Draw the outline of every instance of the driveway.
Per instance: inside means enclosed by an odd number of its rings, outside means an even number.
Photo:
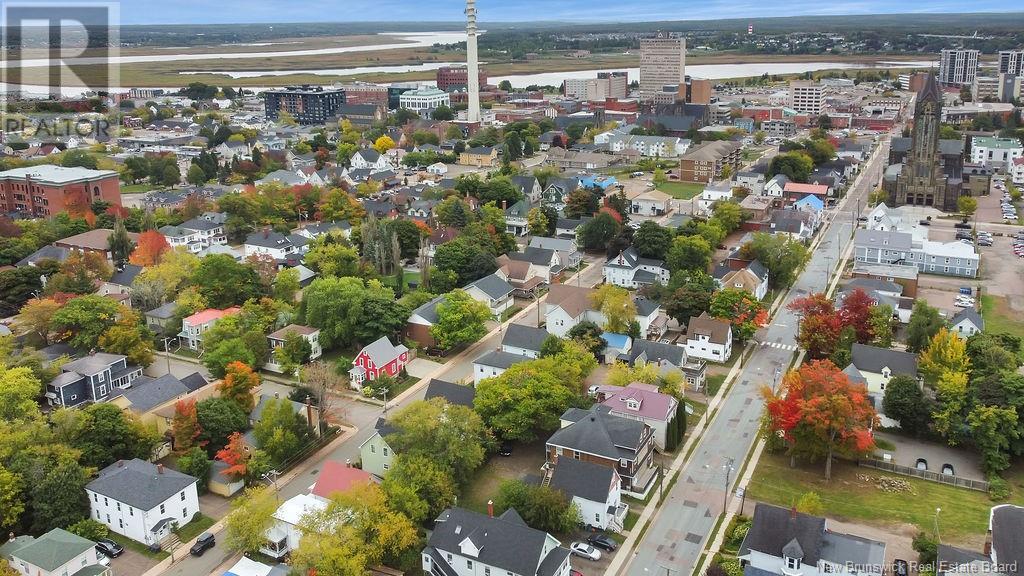
[[[437,370],[442,365],[426,358],[416,357],[406,366],[406,370],[409,375],[418,378],[423,378]]]
[[[111,559],[110,567],[115,574],[134,575],[139,575],[143,574],[158,564],[158,561],[133,550],[125,548],[124,552],[116,558]]]

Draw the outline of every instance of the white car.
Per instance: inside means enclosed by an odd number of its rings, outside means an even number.
[[[581,542],[573,542],[570,547],[571,552],[576,555],[585,558],[595,561],[601,560],[601,552],[591,545]]]

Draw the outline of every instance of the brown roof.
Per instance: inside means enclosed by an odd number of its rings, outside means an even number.
[[[268,338],[278,340],[285,340],[289,333],[293,332],[303,336],[308,336],[318,331],[319,329],[303,325],[291,324],[268,335]]]
[[[726,344],[729,337],[730,328],[730,324],[724,321],[710,317],[706,311],[698,317],[691,317],[687,327],[687,339],[697,335],[707,335],[712,343],[719,344]]]
[[[108,238],[114,231],[110,229],[99,228],[71,236],[54,242],[55,245],[98,251],[105,251],[109,249]],[[139,234],[130,232],[127,234],[133,242],[137,242]]]
[[[577,318],[590,308],[591,302],[590,297],[593,291],[591,288],[586,288],[562,284],[552,284],[547,296],[547,303],[548,305],[561,307],[570,317]]]
[[[512,260],[507,257],[507,255],[503,255],[496,260],[502,270],[508,278],[521,281],[526,281],[530,268],[530,263],[526,261]]]
[[[691,149],[681,157],[681,160],[716,161],[726,156],[742,147],[741,143],[729,141],[712,141],[700,145]]]
[[[724,287],[734,287],[738,285],[749,292],[754,293],[761,282],[759,278],[752,272],[747,269],[732,271],[724,275],[721,280]]]

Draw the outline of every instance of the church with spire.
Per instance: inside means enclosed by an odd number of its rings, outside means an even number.
[[[910,138],[892,138],[888,167],[883,180],[883,189],[888,193],[890,206],[908,205],[933,207],[946,212],[956,212],[959,196],[976,196],[984,193],[988,188],[990,174],[988,168],[964,164],[964,141],[958,140],[940,139],[942,107],[942,93],[934,76],[929,73],[916,98],[913,126]]]

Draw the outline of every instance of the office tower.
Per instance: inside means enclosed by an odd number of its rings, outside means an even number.
[[[667,85],[679,86],[685,82],[685,70],[686,42],[685,38],[670,37],[668,33],[658,32],[655,37],[641,39],[640,86],[640,95],[642,100],[653,100],[660,91]]]
[[[976,77],[978,66],[979,51],[967,49],[945,49],[941,51],[938,83],[945,85],[954,85],[958,86],[971,85]]]

